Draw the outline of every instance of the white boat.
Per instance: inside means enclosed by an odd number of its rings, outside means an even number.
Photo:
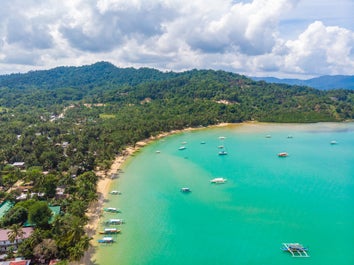
[[[118,209],[113,207],[106,207],[108,208],[104,208],[104,211],[113,213],[117,213],[122,212]]]
[[[228,180],[224,178],[219,177],[221,178],[215,178],[209,181],[212,183],[219,184],[220,184],[224,183]]]
[[[185,150],[187,148],[185,146],[181,146],[180,148],[179,146],[179,150]]]
[[[187,193],[191,192],[190,188],[186,187],[182,187],[181,190],[181,192],[186,193]]]
[[[123,224],[123,219],[108,219],[110,220],[106,221],[106,225],[107,224],[115,225],[116,223],[116,225]]]
[[[288,153],[284,152],[280,152],[282,153],[278,153],[278,157],[287,157],[288,155]]]
[[[227,155],[227,152],[223,150],[218,153],[220,155]]]
[[[335,145],[339,143],[338,142],[334,140],[330,142],[331,145]]]
[[[101,234],[116,234],[121,232],[121,230],[119,230],[116,228],[105,228],[104,230],[99,232]]]
[[[103,237],[103,238],[98,240],[99,243],[113,243],[114,241],[112,237]]]
[[[121,195],[121,192],[116,190],[114,190],[110,192],[110,194],[115,195]]]

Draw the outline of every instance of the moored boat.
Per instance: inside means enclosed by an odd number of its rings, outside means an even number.
[[[122,231],[116,228],[105,228],[104,230],[99,232],[101,234],[116,234],[121,232]]]
[[[278,157],[287,157],[288,155],[288,153],[286,152],[280,152],[282,153],[278,153]]]
[[[181,146],[181,148],[180,146],[178,150],[185,150],[187,148],[185,146]]]
[[[118,209],[113,207],[107,207],[109,208],[104,208],[104,211],[112,213],[117,213],[122,212]]]
[[[112,237],[103,237],[103,238],[98,240],[98,243],[113,243],[114,241]]]
[[[118,225],[123,224],[123,219],[110,219],[104,223],[107,223],[105,224],[112,225]]]
[[[227,152],[224,150],[221,151],[217,154],[222,155],[227,155]]]
[[[290,252],[293,257],[309,257],[308,252],[307,254],[308,248],[303,246],[302,244],[298,243],[283,243],[283,247],[280,249],[286,252]]]
[[[114,190],[110,192],[110,194],[115,195],[121,195],[121,192],[116,190]]]
[[[187,187],[183,187],[179,190],[184,193],[188,193],[191,192],[191,189]]]
[[[213,178],[215,179],[210,180],[211,183],[220,184],[224,183],[228,180],[224,178]]]

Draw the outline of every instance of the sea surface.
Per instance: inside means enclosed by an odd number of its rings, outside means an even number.
[[[105,265],[214,265],[218,264],[257,265],[311,264],[320,265],[354,265],[354,123],[280,124],[250,123],[189,131],[170,136],[152,143],[142,149],[126,162],[123,170],[112,184],[111,190],[120,190],[122,195],[108,195],[105,207],[118,207],[122,213],[103,213],[100,229],[107,227],[103,222],[111,218],[124,218],[125,224],[116,227],[122,230],[121,234],[113,236],[115,243],[108,245],[99,245],[94,256],[94,264]],[[298,242],[309,248],[307,258],[295,258],[280,249],[284,242]],[[217,177],[227,178],[226,184],[211,184],[210,180]],[[191,193],[181,193],[181,187],[190,187]],[[227,155],[217,155],[222,144]],[[288,152],[288,157],[277,157],[279,152]],[[97,234],[94,241],[103,237]],[[182,146],[186,146],[185,150],[178,150]]]

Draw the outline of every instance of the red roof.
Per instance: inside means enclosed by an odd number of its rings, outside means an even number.
[[[28,260],[23,260],[19,261],[11,261],[9,265],[25,265],[29,264]]]

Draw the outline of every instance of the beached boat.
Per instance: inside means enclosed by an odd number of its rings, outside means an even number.
[[[110,192],[110,194],[115,195],[121,195],[121,192],[116,190],[114,190]]]
[[[183,187],[179,190],[184,193],[188,193],[191,192],[190,188],[186,187]]]
[[[283,251],[291,253],[292,257],[309,257],[308,252],[307,254],[308,248],[303,246],[302,244],[298,243],[283,243],[283,245],[281,248]]]
[[[284,152],[280,152],[282,153],[278,153],[278,157],[287,157],[288,155],[288,153]]]
[[[103,237],[103,238],[98,240],[98,243],[113,243],[114,241],[112,237]]]
[[[123,224],[123,219],[110,219],[104,223],[107,223],[105,224],[112,225],[118,225]]]
[[[217,154],[222,155],[227,155],[227,152],[224,150],[221,151]]]
[[[107,207],[109,208],[104,208],[104,211],[107,212],[113,213],[117,213],[122,212],[118,209],[113,207]]]
[[[105,228],[104,230],[99,232],[101,234],[116,234],[121,232],[122,231],[116,228]]]
[[[226,182],[227,180],[224,178],[215,178],[209,181],[212,183],[218,184],[222,184]]]

